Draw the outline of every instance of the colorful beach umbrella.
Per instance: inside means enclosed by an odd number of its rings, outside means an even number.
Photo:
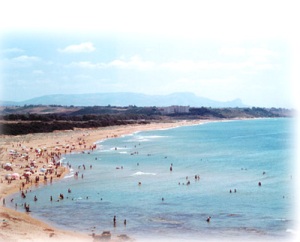
[[[20,175],[17,173],[13,173],[12,175],[11,173],[11,178],[17,180],[15,179],[20,179]]]
[[[6,174],[5,177],[5,179],[8,179],[6,180],[11,179],[11,174]]]

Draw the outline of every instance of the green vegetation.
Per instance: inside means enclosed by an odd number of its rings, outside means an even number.
[[[32,133],[37,133],[52,132],[56,130],[72,130],[76,128],[92,128],[112,126],[116,125],[139,124],[144,124],[155,121],[168,121],[186,119],[231,119],[236,118],[289,117],[293,116],[293,110],[271,108],[271,109],[255,107],[249,108],[212,108],[208,107],[190,108],[188,112],[163,114],[163,108],[151,107],[139,107],[135,106],[123,107],[108,106],[80,107],[69,106],[67,107],[56,105],[47,106],[37,105],[29,105],[21,107],[11,107],[7,108],[3,107],[0,110],[0,115],[1,125],[0,134],[11,135],[16,135]]]

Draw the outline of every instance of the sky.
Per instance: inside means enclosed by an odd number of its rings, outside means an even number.
[[[281,107],[294,108],[298,96],[294,86],[298,80],[298,36],[296,36],[296,8],[292,3],[288,4],[283,1],[159,1],[98,1],[67,1],[58,5],[58,1],[37,1],[29,0],[26,4],[13,0],[1,7],[0,68],[1,100],[12,101],[20,101],[44,95],[113,92],[135,92],[147,94],[168,94],[176,92],[191,92],[199,96],[219,101],[228,101],[239,98],[247,105],[265,107]]]

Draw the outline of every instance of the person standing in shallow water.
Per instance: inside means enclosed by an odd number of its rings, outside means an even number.
[[[116,227],[116,216],[114,216],[113,221],[114,227]]]

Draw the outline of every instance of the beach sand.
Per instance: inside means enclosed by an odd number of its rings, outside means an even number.
[[[20,192],[21,188],[24,191],[36,183],[35,178],[40,177],[39,183],[49,183],[52,176],[53,182],[68,173],[68,169],[64,167],[58,166],[54,169],[52,174],[47,174],[47,181],[44,181],[44,175],[39,174],[40,169],[44,167],[46,169],[50,167],[54,158],[54,163],[59,160],[59,156],[67,153],[88,151],[94,147],[95,142],[105,139],[118,137],[138,131],[154,130],[199,124],[207,122],[212,120],[192,120],[190,121],[183,121],[165,122],[135,125],[112,126],[103,128],[91,129],[78,129],[70,131],[59,131],[51,133],[43,133],[14,136],[0,136],[0,162],[1,166],[0,171],[0,199],[1,203],[0,218],[1,225],[0,236],[0,241],[94,241],[91,235],[76,233],[68,231],[63,231],[31,217],[29,213],[24,213],[5,207],[10,201],[6,201],[5,197],[13,193]],[[22,176],[24,172],[24,168],[29,164],[34,165],[33,173],[29,178],[28,184],[25,184],[26,179]],[[21,174],[21,179],[13,180],[6,180],[5,175],[16,173]],[[4,169],[6,163],[10,163],[13,171]],[[116,235],[112,235],[112,241],[123,241]],[[55,164],[51,167],[56,167]]]

